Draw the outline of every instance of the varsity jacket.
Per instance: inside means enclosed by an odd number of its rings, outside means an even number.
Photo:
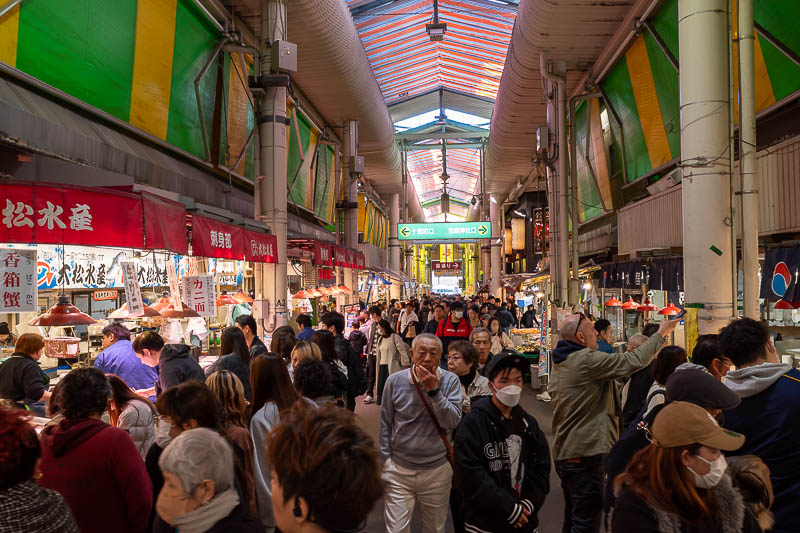
[[[454,441],[454,467],[455,485],[461,497],[461,507],[466,532],[471,533],[531,533],[538,527],[538,511],[542,507],[549,490],[549,480],[551,464],[549,446],[535,419],[518,406],[512,408],[512,417],[522,417],[524,429],[520,452],[519,475],[512,481],[512,467],[505,433],[502,426],[502,413],[492,402],[492,397],[480,399],[473,404],[471,410],[456,430]],[[523,513],[524,508],[530,512],[527,523],[521,529],[513,527]]]

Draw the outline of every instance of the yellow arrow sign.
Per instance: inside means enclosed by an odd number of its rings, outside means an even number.
[[[477,230],[480,235],[485,235],[487,234],[489,229],[487,225],[483,224],[479,226]]]
[[[400,234],[404,237],[408,237],[410,233],[410,231],[408,227],[402,227],[400,231]]]

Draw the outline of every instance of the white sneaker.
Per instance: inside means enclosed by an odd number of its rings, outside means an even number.
[[[550,402],[551,398],[548,392],[544,391],[543,393],[537,395],[536,397],[541,401],[546,402]]]
[[[364,398],[364,403],[366,404],[370,404],[375,403],[375,401],[372,396],[368,395]]]

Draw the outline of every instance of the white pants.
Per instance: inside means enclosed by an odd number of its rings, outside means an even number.
[[[385,463],[382,478],[386,484],[385,505],[385,521],[387,533],[409,533],[411,518],[416,503],[419,503],[422,526],[422,533],[443,533],[446,525],[453,472],[452,468],[448,462],[434,469],[411,470],[397,466],[389,458]]]

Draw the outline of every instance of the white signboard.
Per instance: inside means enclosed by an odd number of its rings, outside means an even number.
[[[183,286],[184,300],[186,304],[197,312],[200,316],[213,317],[217,316],[216,303],[216,298],[213,279],[213,275],[201,275],[197,276],[184,276],[183,281]]]
[[[35,250],[0,249],[0,313],[37,312],[37,278],[36,274],[37,262],[37,254]]]
[[[175,309],[179,310],[182,309],[180,286],[174,259],[170,258],[167,262],[166,266],[168,282],[170,291],[170,299]]]
[[[133,262],[124,261],[120,263],[123,279],[123,285],[125,290],[129,313],[131,317],[144,316],[144,306],[137,277],[137,265]]]

